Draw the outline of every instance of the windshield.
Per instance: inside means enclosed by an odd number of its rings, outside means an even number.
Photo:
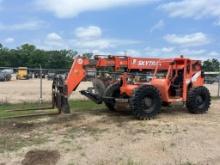
[[[169,70],[158,70],[156,74],[155,73],[155,77],[159,79],[163,79],[166,78],[168,71]]]

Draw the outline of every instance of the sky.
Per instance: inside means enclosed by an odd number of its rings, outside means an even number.
[[[196,59],[204,60],[214,58],[220,59],[220,0],[116,0],[56,0],[0,0],[0,43],[9,48],[15,48],[23,44],[28,43],[36,45],[40,49],[52,50],[57,49],[69,49],[76,50],[80,53],[92,52],[96,54],[100,54],[107,55],[112,54],[145,57],[176,57],[180,55]]]

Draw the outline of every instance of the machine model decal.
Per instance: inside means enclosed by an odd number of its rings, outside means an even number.
[[[151,60],[150,61],[146,60],[141,60],[133,59],[132,63],[133,65],[144,66],[156,66],[161,65],[159,61],[155,61]]]

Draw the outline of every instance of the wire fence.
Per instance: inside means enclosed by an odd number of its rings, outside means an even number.
[[[212,96],[215,97],[220,97],[220,72],[206,72],[205,75],[205,85],[209,90]]]
[[[19,68],[0,68],[0,70],[7,70],[11,76],[10,81],[1,81],[0,82],[0,104],[11,103],[20,103],[33,102],[37,102],[41,104],[51,102],[52,84],[53,77],[57,74],[63,74],[65,77],[69,71],[66,69],[45,69],[40,67],[38,68],[28,68],[28,72],[29,76],[26,80],[19,80],[16,73],[18,72]],[[220,97],[220,73],[212,72],[206,72],[205,75],[205,85],[210,91],[210,92],[213,97]],[[85,90],[90,87],[92,87],[92,84],[90,80],[96,76],[96,71],[91,69],[88,73],[87,79],[79,85],[76,92],[71,95],[70,99],[85,100],[86,98],[80,94],[79,90]],[[1,73],[0,75],[0,80],[1,80]],[[116,74],[112,72],[111,74]],[[142,73],[138,75],[143,75]]]
[[[60,75],[66,76],[68,72],[68,69],[55,69],[33,68],[27,68],[27,76],[24,78],[20,79],[18,76],[19,69],[23,69],[21,68],[0,67],[0,105],[11,104],[24,103],[22,104],[29,103],[42,104],[47,104],[52,102],[52,82],[54,77],[59,74]],[[80,90],[85,90],[93,85],[92,84],[91,82],[83,82],[78,88],[76,92],[74,92],[70,99],[83,100],[87,99],[84,96],[80,95]],[[10,75],[10,79],[5,79],[6,74],[1,74],[2,71],[7,73],[7,75]]]

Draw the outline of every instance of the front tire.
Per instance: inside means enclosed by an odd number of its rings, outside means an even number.
[[[104,94],[104,97],[111,97],[116,98],[120,97],[120,83],[118,82],[116,82],[112,84],[107,87]],[[104,99],[104,102],[106,106],[107,106],[110,111],[116,111],[115,106],[116,102],[111,99]]]
[[[207,112],[209,108],[211,103],[211,99],[209,90],[205,87],[198,87],[190,89],[190,90],[188,94],[186,105],[190,113],[199,114]]]
[[[140,120],[144,120],[153,118],[160,112],[162,103],[159,91],[153,86],[148,85],[146,86],[142,86],[137,89],[134,93],[133,97],[131,99],[131,105],[133,114]]]

